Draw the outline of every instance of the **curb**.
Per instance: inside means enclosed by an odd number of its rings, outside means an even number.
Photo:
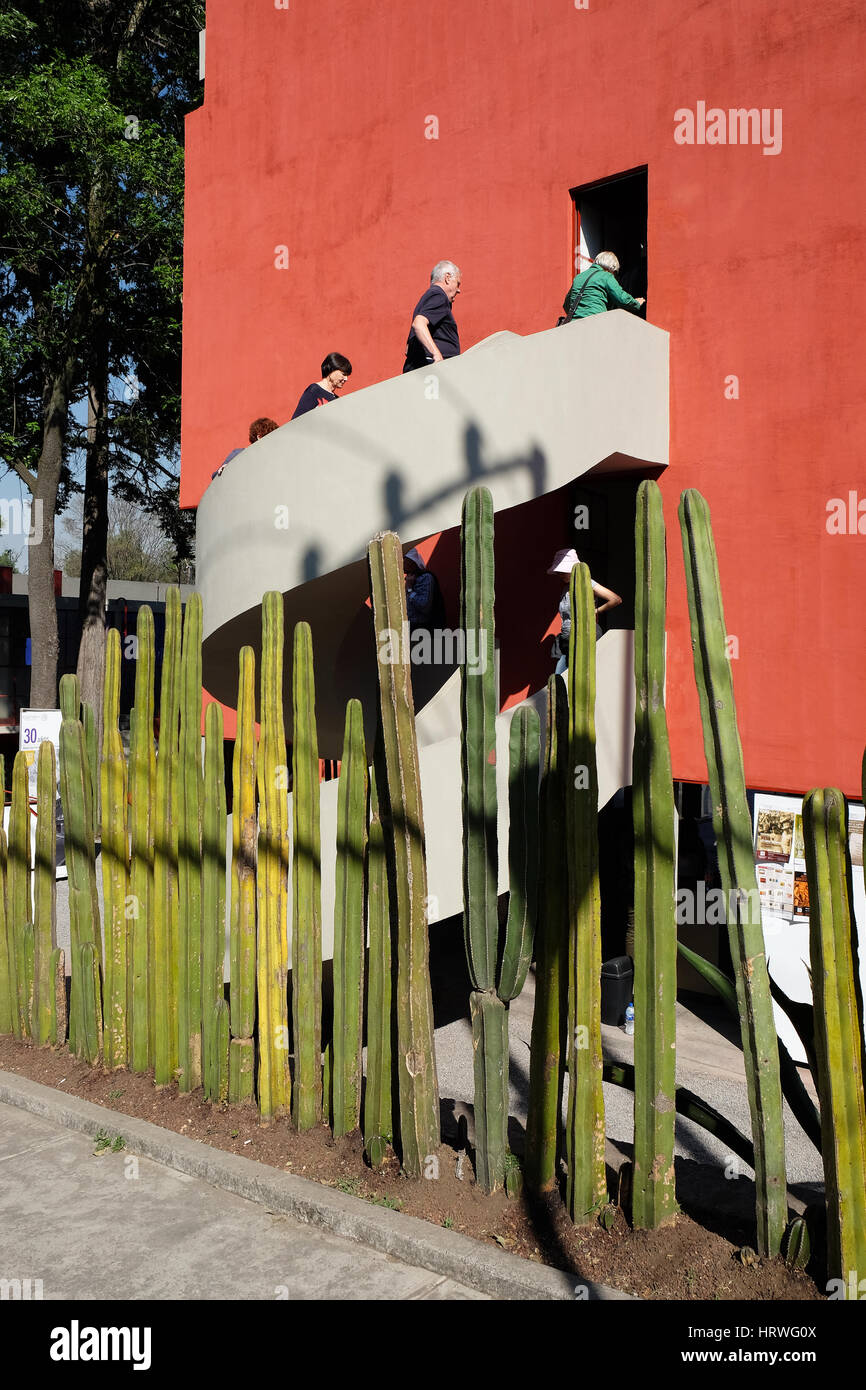
[[[0,1101],[94,1138],[98,1131],[121,1136],[129,1151],[309,1224],[504,1300],[548,1300],[565,1301],[632,1300],[630,1295],[502,1251],[488,1249],[473,1238],[437,1227],[418,1218],[374,1206],[363,1200],[243,1157],[210,1148],[204,1143],[47,1087],[13,1073],[0,1072]],[[575,1300],[575,1289],[580,1286],[587,1291],[581,1300]]]

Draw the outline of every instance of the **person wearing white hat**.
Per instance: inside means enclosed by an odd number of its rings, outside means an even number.
[[[569,588],[571,572],[580,561],[576,551],[572,548],[558,550],[547,573],[560,576],[563,583],[563,590],[559,605],[559,611],[562,621],[561,631],[554,637],[550,655],[556,660],[555,674],[564,673],[568,667],[568,656],[571,633],[571,617]],[[620,604],[622,597],[591,579],[592,590],[596,600],[596,616]],[[596,639],[601,635],[601,629],[596,622]]]

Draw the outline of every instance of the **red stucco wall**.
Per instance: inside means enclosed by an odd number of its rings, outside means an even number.
[[[859,152],[866,11],[856,1],[744,0],[685,6],[678,0],[591,0],[584,10],[565,0],[442,0],[437,5],[332,0],[326,11],[307,0],[279,9],[263,0],[208,0],[205,102],[189,119],[184,331],[183,505],[195,505],[214,468],[258,414],[286,420],[325,352],[337,348],[353,360],[352,390],[399,371],[411,308],[440,256],[455,258],[465,275],[456,310],[464,345],[503,327],[528,333],[554,323],[571,272],[571,187],[644,164],[648,166],[649,318],[671,334],[671,455],[664,479],[671,565],[668,687],[675,776],[706,780],[688,637],[676,504],[682,487],[699,486],[712,507],[730,633],[739,639],[734,671],[749,785],[786,791],[833,783],[858,796],[866,673],[863,613],[866,537],[827,533],[827,501],[866,488],[863,392],[866,181]],[[782,148],[676,144],[674,112],[701,102],[720,107],[782,108]],[[273,268],[278,245],[289,247],[289,270]],[[739,377],[739,400],[724,398],[727,375]],[[439,140],[425,139],[425,117],[438,117]]]

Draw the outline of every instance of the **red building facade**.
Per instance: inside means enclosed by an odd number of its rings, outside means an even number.
[[[661,480],[669,528],[668,710],[676,778],[705,781],[676,509],[682,488],[698,487],[710,503],[717,541],[748,785],[782,792],[832,784],[859,798],[866,657],[861,596],[866,582],[866,417],[860,403],[865,341],[866,180],[858,164],[866,11],[852,0],[779,6],[764,0],[684,7],[678,0],[555,0],[446,0],[424,7],[386,0],[369,7],[336,0],[324,11],[309,0],[208,0],[204,105],[188,118],[181,505],[196,506],[215,468],[259,414],[285,421],[328,350],[341,351],[353,361],[352,391],[399,372],[412,309],[435,261],[448,256],[463,269],[463,291],[454,306],[464,347],[504,327],[525,335],[553,325],[572,275],[578,237],[573,191],[645,170],[647,318],[670,333],[671,463]]]

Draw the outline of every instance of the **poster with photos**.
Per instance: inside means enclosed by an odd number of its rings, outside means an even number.
[[[762,909],[777,919],[786,919],[790,922],[809,920],[809,899],[801,799],[756,793],[754,798],[753,827],[756,874]],[[864,808],[862,804],[849,802],[849,847],[852,863],[856,910],[863,891],[863,858]]]

